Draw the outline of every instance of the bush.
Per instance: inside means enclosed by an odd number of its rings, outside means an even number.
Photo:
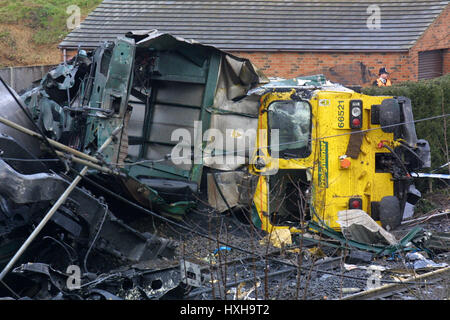
[[[414,119],[417,120],[450,113],[450,74],[441,77],[429,80],[424,80],[416,82],[405,82],[394,85],[390,87],[371,87],[363,88],[362,93],[370,95],[380,95],[403,96],[410,98],[412,103]],[[417,122],[416,127],[417,135],[419,139],[426,139],[430,143],[432,162],[431,170],[449,162],[449,156],[448,151],[450,132],[450,124],[447,117],[432,120]],[[447,167],[437,171],[443,173],[450,173],[450,168]],[[446,184],[438,181],[437,185],[444,186],[449,186]],[[420,190],[424,188],[422,182]]]

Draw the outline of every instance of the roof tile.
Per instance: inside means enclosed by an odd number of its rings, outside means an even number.
[[[369,3],[380,7],[381,29],[368,29],[367,22],[372,13],[367,2],[358,0],[341,1],[307,0],[256,0],[240,1],[180,0],[164,1],[104,0],[102,4],[87,17],[80,27],[71,32],[59,46],[63,48],[94,48],[106,40],[111,40],[130,31],[157,29],[161,32],[168,33],[188,39],[194,39],[207,45],[212,45],[224,50],[267,51],[399,51],[408,50],[449,3],[449,1],[426,0],[420,2],[413,0],[373,0]]]

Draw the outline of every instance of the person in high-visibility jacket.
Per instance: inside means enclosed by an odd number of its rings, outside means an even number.
[[[389,75],[389,74],[384,66],[383,68],[380,68],[379,73],[379,78],[374,81],[373,84],[379,87],[390,86],[392,85],[391,81],[388,79]]]

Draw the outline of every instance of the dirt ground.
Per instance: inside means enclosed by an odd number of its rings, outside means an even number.
[[[0,23],[0,68],[6,67],[19,66],[46,65],[57,64],[61,62],[61,52],[57,47],[57,43],[49,45],[36,45],[32,40],[34,31],[31,27]]]

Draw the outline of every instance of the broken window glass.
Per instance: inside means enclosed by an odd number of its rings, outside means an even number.
[[[279,158],[304,158],[310,155],[311,117],[311,106],[305,101],[277,101],[270,104],[268,108],[268,121],[270,133],[273,129],[278,129],[279,135],[279,142],[272,141],[272,135],[270,135],[270,140],[269,144],[270,148],[270,152],[279,152]]]

